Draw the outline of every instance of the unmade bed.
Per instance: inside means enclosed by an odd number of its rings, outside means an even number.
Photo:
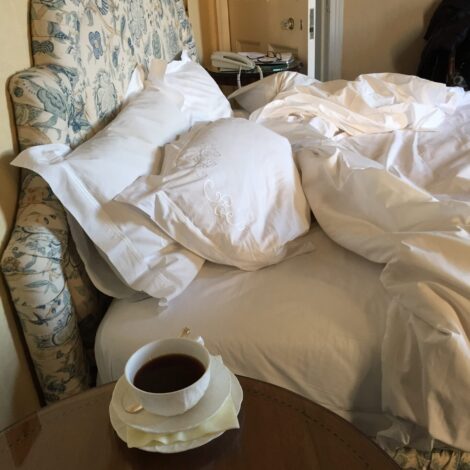
[[[443,445],[470,451],[470,314],[470,202],[470,97],[461,90],[399,74],[367,74],[354,81],[320,82],[296,73],[277,74],[237,91],[232,97],[245,112],[245,119],[234,118],[229,102],[195,59],[195,47],[182,2],[151,0],[118,3],[32,0],[32,46],[36,67],[12,77],[10,88],[22,152],[13,163],[25,169],[15,228],[1,262],[46,401],[52,402],[87,388],[93,380],[94,349],[100,383],[118,379],[130,354],[143,344],[157,338],[178,335],[184,326],[203,337],[210,351],[220,354],[234,372],[270,382],[300,393],[345,417],[389,450],[409,446],[424,450]],[[108,309],[105,295],[115,297]]]

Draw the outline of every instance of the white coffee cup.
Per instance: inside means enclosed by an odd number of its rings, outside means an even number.
[[[172,416],[182,414],[196,405],[203,396],[207,389],[210,381],[210,365],[211,357],[208,351],[204,346],[202,340],[198,341],[186,338],[169,338],[152,342],[143,346],[132,355],[126,363],[124,375],[129,385],[145,410],[151,413],[166,416]],[[183,354],[193,357],[202,363],[205,369],[204,373],[197,381],[183,389],[165,393],[157,393],[141,390],[134,385],[135,376],[142,366],[155,358],[171,354]]]

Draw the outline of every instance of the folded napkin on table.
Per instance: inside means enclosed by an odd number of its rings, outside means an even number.
[[[172,433],[151,433],[147,432],[127,426],[127,444],[129,448],[134,447],[140,447],[164,445],[170,445],[179,442],[186,442],[201,438],[208,435],[217,433],[231,429],[239,429],[239,424],[234,404],[231,396],[229,395],[217,413],[196,427],[183,431]]]

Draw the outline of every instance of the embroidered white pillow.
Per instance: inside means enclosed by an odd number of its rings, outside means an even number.
[[[193,252],[213,262],[233,265],[245,270],[255,270],[278,262],[286,257],[310,250],[303,242],[288,244],[308,230],[310,222],[310,211],[300,183],[300,178],[292,157],[291,145],[285,138],[259,125],[243,119],[223,119],[211,124],[199,125],[179,140],[165,147],[165,154],[162,176],[146,176],[139,178],[116,198],[140,209],[171,237]]]
[[[141,212],[113,201],[114,197],[139,176],[158,172],[160,164],[159,148],[189,129],[190,124],[173,95],[154,89],[146,89],[131,100],[111,123],[92,138],[67,155],[61,145],[33,147],[23,152],[13,161],[14,165],[31,169],[41,175],[48,183],[58,198],[121,277],[132,289],[160,299],[170,300],[184,290],[197,274],[203,263],[202,259],[177,243],[154,224]]]

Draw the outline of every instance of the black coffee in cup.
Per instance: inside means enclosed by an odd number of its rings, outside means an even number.
[[[134,386],[144,391],[154,393],[164,393],[173,392],[188,387],[199,379],[205,373],[205,367],[199,360],[191,356],[184,354],[167,354],[153,359],[142,365],[135,375],[133,382]]]

